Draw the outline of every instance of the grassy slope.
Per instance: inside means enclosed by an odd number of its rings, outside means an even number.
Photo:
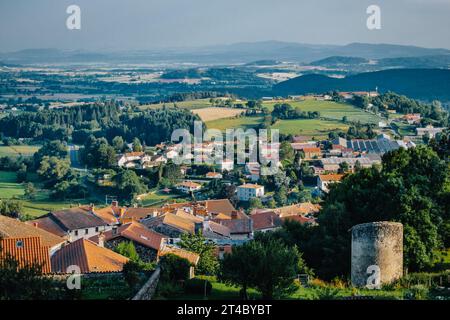
[[[2,145],[1,147],[0,145],[0,157],[9,156],[21,156],[19,155],[27,156],[31,156],[36,152],[38,151],[39,147],[40,146],[29,146],[25,145],[13,146],[6,146]]]
[[[349,121],[359,121],[363,123],[371,123],[378,124],[381,118],[373,114],[366,112],[351,105],[342,103],[337,103],[330,101],[325,101],[307,100],[305,101],[288,101],[288,103],[295,108],[298,107],[303,111],[307,112],[310,111],[319,111],[323,118],[338,120],[342,120],[343,116],[347,116]],[[265,106],[269,108],[269,110],[273,110],[275,103],[264,103],[264,107]]]
[[[326,137],[329,131],[336,130],[347,130],[349,126],[341,122],[342,119],[345,115],[349,121],[359,121],[362,123],[372,123],[377,124],[382,118],[354,107],[350,105],[326,101],[306,100],[308,101],[287,101],[294,107],[298,107],[303,111],[319,111],[321,114],[321,119],[309,119],[287,120],[278,121],[272,128],[280,130],[280,133],[289,134],[297,134],[320,138]],[[213,128],[221,130],[225,130],[229,128],[242,128],[246,129],[256,127],[263,119],[262,115],[255,117],[242,117],[223,119],[206,122],[208,128]],[[272,111],[275,103],[269,102],[263,104]]]
[[[10,172],[0,171],[0,199],[11,199],[13,198],[18,199],[23,203],[24,209],[23,213],[34,217],[38,217],[48,213],[48,212],[65,208],[69,208],[72,206],[78,205],[78,201],[70,202],[72,201],[55,201],[49,198],[50,192],[49,190],[39,189],[37,182],[35,185],[37,187],[38,191],[35,199],[29,200],[23,198],[24,192],[24,185],[16,182],[16,172]],[[85,205],[88,202],[84,202]]]

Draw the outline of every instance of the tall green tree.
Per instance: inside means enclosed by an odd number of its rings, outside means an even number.
[[[200,232],[194,235],[190,234],[184,234],[181,236],[181,240],[178,245],[183,248],[189,251],[194,252],[200,255],[199,262],[195,270],[200,274],[209,275],[214,275],[217,273],[219,265],[218,260],[214,253],[215,245],[207,241],[207,240]]]
[[[278,239],[274,239],[270,234],[260,234],[257,238],[242,245],[234,247],[231,254],[226,254],[221,264],[219,279],[223,282],[242,287],[242,298],[247,298],[247,289],[251,287],[255,288],[262,293],[262,299],[267,299],[280,298],[287,295],[295,290],[294,280],[296,276],[300,271],[300,266],[305,265],[301,260],[301,256],[296,247],[292,247],[288,246]]]

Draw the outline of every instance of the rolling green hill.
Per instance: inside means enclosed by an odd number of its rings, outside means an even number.
[[[321,93],[335,90],[340,91],[373,91],[376,87],[381,92],[391,91],[408,96],[412,98],[427,100],[432,100],[436,99],[444,101],[450,101],[450,70],[440,69],[393,69],[381,71],[363,73],[343,78],[333,78],[321,75],[314,74],[301,76],[275,85],[273,89],[273,95],[278,96],[286,96],[292,94]]]

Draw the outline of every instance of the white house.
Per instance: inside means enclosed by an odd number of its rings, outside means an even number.
[[[329,185],[333,183],[339,183],[342,179],[344,175],[342,174],[326,174],[324,175],[319,175],[318,177],[318,181],[317,186],[320,190],[324,192],[328,192],[329,190]]]
[[[201,189],[202,186],[200,184],[190,181],[185,181],[179,184],[178,184],[176,188],[180,191],[184,193],[188,193],[196,191]]]
[[[259,198],[264,196],[264,186],[262,186],[255,184],[246,184],[239,186],[237,189],[237,196],[239,201],[248,201],[252,198]]]
[[[234,161],[230,160],[224,160],[220,163],[221,169],[221,171],[232,171],[234,167]]]

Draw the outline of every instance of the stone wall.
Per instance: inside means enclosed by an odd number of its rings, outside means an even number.
[[[158,282],[160,277],[160,273],[161,271],[159,265],[152,274],[150,278],[149,279],[138,292],[132,299],[133,300],[151,300],[151,299],[155,292],[157,287]]]
[[[353,285],[357,287],[365,287],[368,283],[368,278],[376,272],[373,270],[379,268],[379,273],[380,285],[389,283],[403,276],[403,226],[401,223],[387,222],[374,222],[357,225],[352,228],[351,267],[351,280]],[[372,270],[368,273],[368,268],[372,266]]]

